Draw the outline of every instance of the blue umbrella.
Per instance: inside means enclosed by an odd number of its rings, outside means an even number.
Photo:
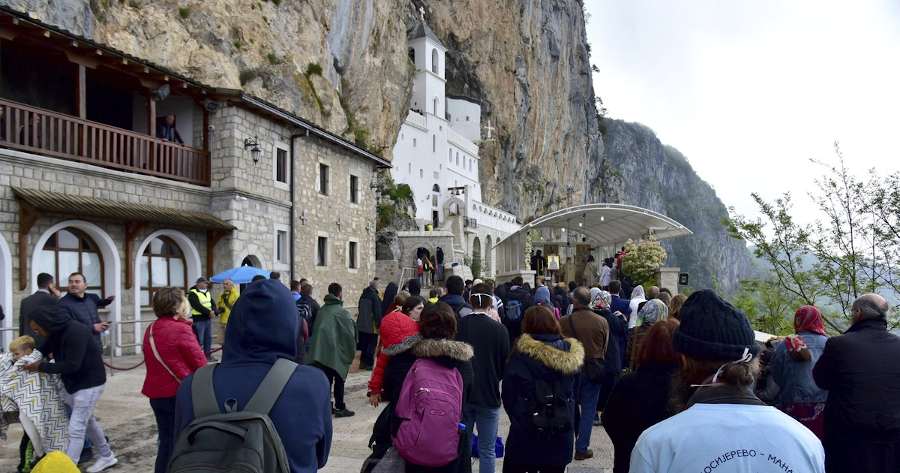
[[[253,278],[258,275],[268,278],[271,272],[251,266],[241,266],[233,268],[227,270],[211,277],[210,280],[215,283],[221,283],[228,279],[232,280],[235,284],[241,284],[250,283]]]

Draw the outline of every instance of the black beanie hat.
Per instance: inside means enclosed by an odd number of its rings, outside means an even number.
[[[680,324],[673,336],[673,343],[676,351],[696,359],[713,360],[736,360],[741,358],[746,348],[754,357],[759,353],[759,347],[755,342],[755,334],[746,316],[740,311],[710,290],[695,291],[686,301],[679,312]]]

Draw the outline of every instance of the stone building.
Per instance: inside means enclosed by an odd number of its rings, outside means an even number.
[[[215,89],[158,66],[4,8],[0,10],[0,303],[8,315],[2,323],[4,347],[17,328],[19,300],[35,291],[36,274],[50,272],[64,288],[68,273],[79,270],[87,276],[89,291],[116,298],[100,315],[114,323],[106,342],[118,353],[135,351],[145,325],[154,319],[148,304],[153,292],[162,286],[190,287],[196,278],[246,263],[281,273],[283,282],[305,276],[315,287],[320,300],[331,281],[342,283],[347,304],[352,307],[374,272],[375,195],[371,184],[377,168],[390,166],[386,160],[265,101],[236,90]],[[175,116],[174,126],[184,144],[176,143],[166,117]]]
[[[421,230],[429,229],[451,231],[454,235],[453,251],[443,248],[447,255],[459,263],[480,262],[480,276],[493,276],[495,267],[493,246],[501,239],[517,231],[520,226],[513,214],[483,203],[479,175],[479,144],[481,140],[481,104],[472,98],[446,95],[446,48],[423,20],[409,35],[409,55],[416,67],[410,110],[402,126],[393,152],[392,175],[395,182],[408,184],[412,188],[416,209],[416,222]],[[414,262],[405,259],[399,262],[403,266],[408,266]],[[433,254],[434,248],[424,247]]]

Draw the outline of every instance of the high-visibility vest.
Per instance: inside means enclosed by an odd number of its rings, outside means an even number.
[[[211,311],[212,307],[212,299],[211,292],[208,290],[204,292],[200,291],[197,289],[191,289],[190,292],[196,295],[201,305],[207,309]],[[201,315],[201,313],[192,307],[191,311],[191,315],[194,316]]]

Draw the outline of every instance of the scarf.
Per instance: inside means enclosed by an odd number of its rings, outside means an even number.
[[[823,318],[821,312],[817,307],[809,305],[805,305],[796,310],[794,321],[795,333],[806,332],[816,333],[822,335],[826,335]]]

